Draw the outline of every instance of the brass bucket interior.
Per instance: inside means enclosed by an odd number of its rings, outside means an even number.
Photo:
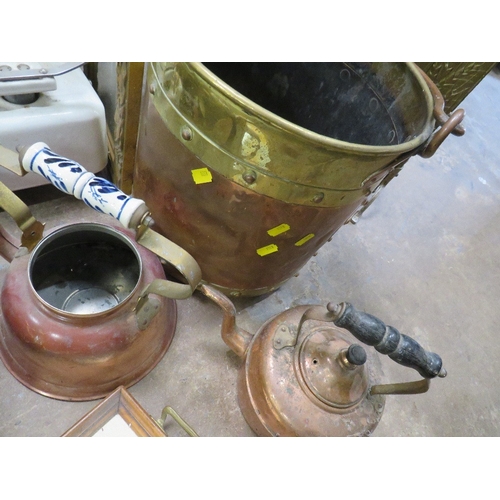
[[[372,146],[392,146],[410,141],[423,132],[428,118],[428,113],[423,96],[416,92],[417,79],[413,83],[404,72],[398,71],[396,67],[386,64],[371,65],[356,63],[204,63],[205,67],[235,90],[263,108],[292,123],[323,136],[348,143]]]

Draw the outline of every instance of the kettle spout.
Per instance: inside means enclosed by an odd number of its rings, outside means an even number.
[[[252,339],[253,335],[246,331],[240,328],[236,324],[236,310],[234,305],[230,299],[217,290],[209,286],[202,284],[198,288],[201,292],[222,308],[224,313],[221,330],[221,335],[223,340],[240,358],[244,357]]]

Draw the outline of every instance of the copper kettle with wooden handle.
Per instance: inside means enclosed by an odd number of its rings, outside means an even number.
[[[211,286],[201,285],[200,290],[223,309],[222,339],[243,360],[238,375],[238,397],[241,410],[249,425],[258,436],[296,436],[315,437],[369,436],[377,426],[383,413],[386,394],[411,394],[427,392],[431,378],[447,376],[441,357],[425,350],[414,340],[369,314],[357,310],[349,303],[330,304],[326,307],[304,305],[291,308],[268,320],[254,336],[236,326],[234,303]],[[374,363],[367,362],[367,353],[358,341],[371,346],[400,364],[417,370],[424,379],[413,382],[396,384],[377,384],[379,376]]]

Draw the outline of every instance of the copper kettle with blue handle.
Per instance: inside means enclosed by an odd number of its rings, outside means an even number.
[[[0,148],[0,164],[21,175],[31,171],[42,175],[63,192],[74,195],[99,212],[111,215],[121,223],[106,224],[89,221],[67,224],[45,231],[44,224],[34,218],[30,210],[13,192],[0,183],[0,204],[15,220],[22,233],[20,243],[0,227],[0,255],[10,263],[1,290],[0,357],[10,373],[26,386],[38,393],[57,399],[79,401],[104,397],[119,386],[129,387],[148,374],[162,358],[172,341],[176,324],[176,300],[190,297],[201,280],[200,268],[188,252],[151,230],[152,221],[144,202],[126,195],[108,181],[86,171],[81,165],[54,152],[44,143],[37,143],[21,151],[17,165],[15,152],[8,152],[6,161],[5,148]],[[169,264],[171,269],[171,279],[166,279],[165,268]]]

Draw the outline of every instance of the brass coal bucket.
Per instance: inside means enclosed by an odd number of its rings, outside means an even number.
[[[188,251],[200,264],[205,282],[232,296],[254,296],[273,291],[295,274],[342,225],[351,220],[373,200],[379,190],[393,178],[408,158],[417,154],[429,158],[450,132],[461,136],[464,111],[459,109],[449,117],[445,115],[443,98],[432,82],[414,63],[160,63],[148,64],[141,112],[134,179],[134,195],[145,200],[161,233]]]

